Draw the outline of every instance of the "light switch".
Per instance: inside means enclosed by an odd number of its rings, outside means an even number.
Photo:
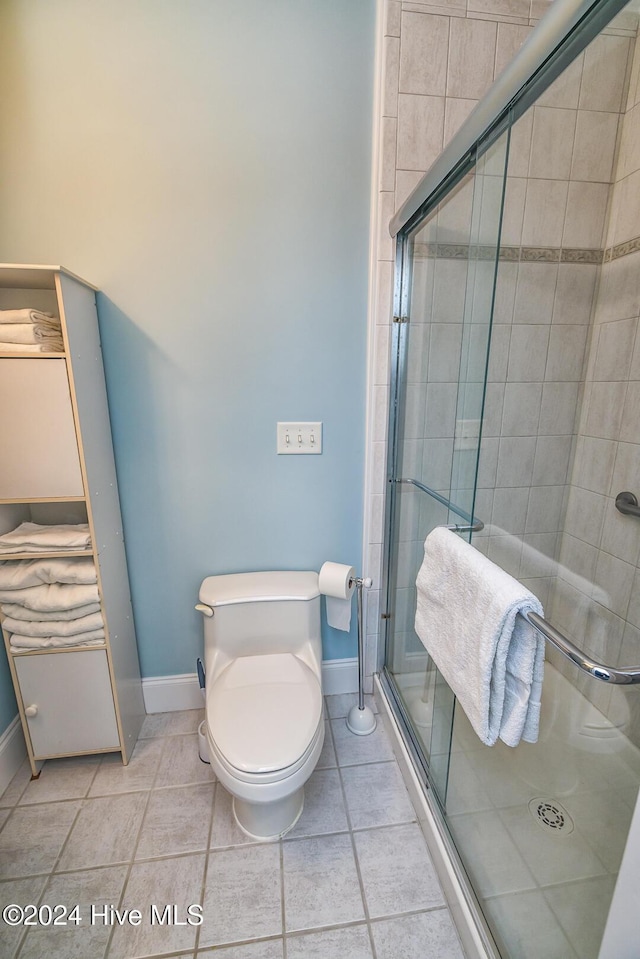
[[[277,422],[277,454],[318,454],[322,452],[322,422]]]

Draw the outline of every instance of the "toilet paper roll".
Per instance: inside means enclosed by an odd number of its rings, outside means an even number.
[[[319,575],[319,590],[326,598],[327,621],[330,626],[345,631],[350,631],[351,615],[351,599],[355,586],[355,571],[353,567],[331,562],[325,562],[321,568]]]

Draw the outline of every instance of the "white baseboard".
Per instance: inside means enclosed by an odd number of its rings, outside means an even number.
[[[203,699],[196,673],[161,677],[142,678],[143,694],[146,712],[151,713],[196,709],[203,707]],[[323,691],[327,695],[355,692],[358,688],[358,658],[324,661],[322,667]]]
[[[326,661],[322,662],[322,673],[323,691],[325,695],[335,695],[354,692],[358,692],[358,657],[346,659]]]
[[[27,754],[20,718],[17,715],[0,737],[0,795],[4,792],[25,759]]]

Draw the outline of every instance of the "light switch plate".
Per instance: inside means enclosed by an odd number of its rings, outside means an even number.
[[[277,422],[277,454],[322,454],[322,422]]]

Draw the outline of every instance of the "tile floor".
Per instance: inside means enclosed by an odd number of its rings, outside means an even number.
[[[11,928],[0,920],[0,955],[5,959],[132,959],[136,957],[256,959],[464,959],[464,954],[382,723],[371,736],[358,738],[348,732],[344,720],[354,696],[331,696],[326,700],[327,734],[321,759],[307,786],[305,808],[297,825],[282,842],[266,844],[252,842],[235,826],[228,794],[198,757],[196,732],[201,711],[150,715],[145,721],[141,738],[127,768],[114,756],[48,761],[38,781],[30,781],[28,765],[23,766],[0,800],[0,904],[79,905],[80,925]],[[143,913],[139,925],[99,918],[108,905]],[[188,904],[201,904],[204,920],[199,926],[186,923]],[[159,923],[165,906],[172,904],[182,924]],[[90,923],[90,905],[98,910],[97,922]]]

